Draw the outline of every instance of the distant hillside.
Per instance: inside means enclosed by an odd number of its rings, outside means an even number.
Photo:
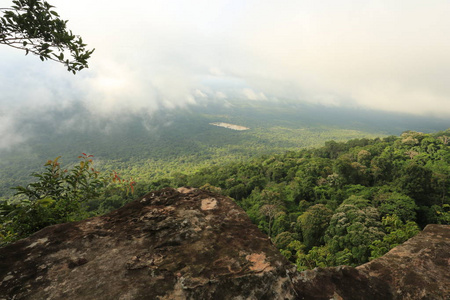
[[[76,161],[76,157],[82,152],[95,155],[99,168],[110,170],[117,170],[125,175],[133,176],[137,179],[147,181],[167,176],[175,171],[191,173],[201,167],[236,160],[240,161],[265,154],[323,145],[325,141],[331,140],[342,141],[354,138],[370,138],[398,134],[408,129],[430,132],[444,129],[450,126],[447,121],[395,114],[327,107],[305,104],[258,102],[228,101],[194,105],[183,109],[161,110],[151,115],[143,114],[118,116],[114,118],[95,119],[86,108],[76,105],[50,112],[43,116],[36,114],[30,118],[30,114],[20,122],[20,131],[28,138],[26,142],[8,151],[0,152],[0,197],[12,195],[11,187],[30,182],[29,174],[40,169],[45,161],[62,155],[64,163],[70,164]],[[232,123],[251,128],[245,131],[224,130],[219,127],[208,125],[214,122]]]

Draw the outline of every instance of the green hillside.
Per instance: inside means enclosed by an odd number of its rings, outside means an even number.
[[[286,257],[298,265],[299,270],[338,265],[358,265],[380,256],[417,233],[419,228],[431,223],[450,224],[450,129],[436,134],[425,134],[412,131],[405,132],[399,137],[369,139],[363,138],[340,143],[329,141],[321,148],[266,155],[247,162],[235,162],[220,166],[205,168],[189,176],[178,175],[151,187],[178,186],[192,186],[219,192],[235,199],[255,223],[270,236]]]
[[[240,161],[270,153],[279,153],[289,150],[320,146],[329,140],[343,141],[354,138],[370,138],[398,134],[408,129],[430,132],[440,130],[450,126],[447,121],[393,114],[347,109],[343,109],[304,104],[260,102],[227,101],[200,104],[181,109],[161,110],[152,114],[125,115],[114,118],[99,118],[92,115],[81,104],[49,112],[44,116],[27,117],[21,120],[22,131],[29,137],[26,142],[8,151],[0,152],[0,197],[9,197],[14,192],[9,188],[29,182],[29,174],[42,168],[42,163],[61,155],[65,164],[70,165],[76,162],[76,157],[82,153],[95,154],[97,167],[103,170],[116,170],[125,176],[131,176],[140,181],[148,181],[167,176],[175,171],[190,173],[201,167],[232,161]],[[248,131],[236,131],[210,125],[211,122],[225,122],[250,127]]]
[[[183,173],[180,169],[165,177],[137,181],[133,186],[134,194],[130,193],[131,181],[119,182],[109,180],[107,175],[97,175],[88,156],[81,157],[81,162],[66,173],[56,159],[47,163],[45,172],[35,174],[34,184],[20,189],[21,195],[0,203],[1,219],[0,235],[4,243],[22,237],[51,224],[76,220],[104,213],[117,208],[152,190],[168,187],[190,186],[214,191],[231,197],[245,210],[255,224],[272,238],[275,244],[286,257],[296,264],[299,270],[336,265],[358,265],[380,256],[419,232],[420,228],[431,223],[450,224],[450,129],[431,134],[409,131],[403,133],[398,137],[352,139],[346,142],[327,141],[323,147],[290,151],[278,154],[267,154],[246,160],[223,163]]]

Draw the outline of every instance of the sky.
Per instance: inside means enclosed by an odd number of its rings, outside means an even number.
[[[444,118],[450,116],[450,3],[445,0],[388,0],[370,1],[340,0],[304,1],[300,0],[254,1],[237,0],[143,1],[88,0],[64,1],[50,0],[63,19],[69,20],[68,27],[91,47],[96,49],[90,61],[90,68],[74,76],[56,62],[41,62],[38,57],[26,56],[20,51],[0,44],[0,149],[19,143],[24,137],[16,133],[17,124],[26,117],[43,116],[50,109],[64,109],[77,101],[89,109],[93,115],[106,118],[119,118],[127,113],[145,112],[152,114],[160,108],[182,107],[210,100],[244,99],[256,101],[277,101],[284,100],[317,103],[329,106],[344,106],[400,112]],[[0,0],[0,7],[8,6],[10,1]]]

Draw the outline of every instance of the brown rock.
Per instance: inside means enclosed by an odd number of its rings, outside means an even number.
[[[293,278],[296,289],[300,299],[312,299],[323,300],[334,299],[357,300],[380,299],[384,300],[395,299],[414,300],[412,299],[446,300],[450,299],[450,226],[442,225],[428,225],[423,231],[403,244],[396,247],[382,257],[355,268],[344,266],[333,268],[319,268],[301,273]]]
[[[428,226],[416,236],[401,245],[397,246],[384,256],[361,266],[357,267],[358,271],[365,273],[372,278],[376,278],[389,283],[394,299],[442,299],[446,300],[450,299],[450,226],[432,224]]]
[[[383,257],[356,268],[344,266],[333,268],[322,268],[298,273],[249,219],[243,210],[228,198],[201,190],[183,188],[178,190],[168,189],[152,192],[120,209],[103,216],[73,223],[61,224],[46,228],[29,237],[0,249],[0,299],[327,299],[449,299],[450,226],[430,225],[420,234],[394,249]]]
[[[249,219],[247,215],[231,199],[204,191],[191,189],[165,190],[150,193],[120,209],[106,215],[75,223],[61,224],[45,228],[32,236],[0,249],[0,299],[232,299],[295,299],[295,292],[286,271],[292,268],[268,239]]]

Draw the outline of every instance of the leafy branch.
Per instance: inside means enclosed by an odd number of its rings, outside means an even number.
[[[31,174],[39,180],[24,186],[15,187],[16,196],[21,196],[18,201],[0,201],[0,245],[28,235],[49,225],[78,220],[88,217],[84,206],[89,201],[101,197],[109,186],[133,192],[135,183],[132,179],[124,180],[115,172],[107,175],[103,175],[93,167],[93,156],[83,153],[79,158],[80,162],[70,169],[61,169],[60,156],[53,160],[48,160],[45,164],[45,171]]]
[[[82,38],[73,34],[66,26],[68,21],[61,20],[59,14],[53,10],[54,6],[43,0],[14,0],[12,8],[0,8],[0,11],[3,11],[3,15],[0,19],[0,43],[17,49],[24,50],[26,55],[30,53],[39,56],[42,61],[47,60],[52,60],[64,64],[68,70],[75,74],[85,68],[88,68],[88,61],[95,49],[89,50],[83,42]]]

